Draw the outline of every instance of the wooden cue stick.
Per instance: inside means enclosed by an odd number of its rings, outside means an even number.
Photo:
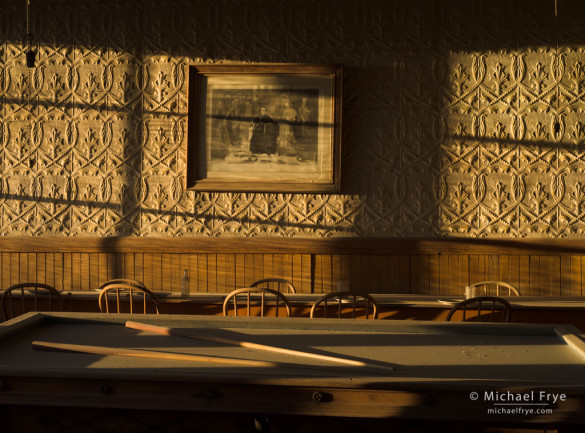
[[[165,327],[130,321],[126,321],[126,327],[133,329],[161,334],[185,337],[208,341],[234,345],[246,348],[266,351],[321,360],[334,362],[355,367],[364,367],[382,370],[394,371],[393,367],[371,364],[366,362],[331,356],[323,355],[266,345],[245,341],[230,339],[222,337],[208,336],[198,335],[181,329]]]
[[[282,365],[274,362],[210,356],[152,351],[111,347],[82,345],[74,344],[34,341],[32,341],[32,348],[37,350],[58,351],[72,352],[105,355],[109,355],[133,357],[144,358],[174,360],[228,364],[242,366],[261,367],[270,368],[279,367]]]
[[[575,334],[564,327],[560,326],[561,327],[555,327],[554,330],[557,336],[563,339],[566,343],[570,347],[583,357],[585,357],[585,342]]]

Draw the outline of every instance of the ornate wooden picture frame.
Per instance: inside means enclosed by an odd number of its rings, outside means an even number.
[[[202,191],[291,192],[333,193],[340,191],[341,145],[341,96],[342,67],[338,65],[284,64],[194,64],[189,66],[189,92],[187,170],[187,188]]]

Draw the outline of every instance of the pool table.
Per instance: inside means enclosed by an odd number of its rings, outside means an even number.
[[[478,423],[487,428],[502,426],[535,430],[582,431],[585,421],[585,344],[579,330],[569,325],[489,324],[411,321],[158,315],[140,315],[77,313],[28,313],[0,325],[0,421],[12,431],[116,431],[111,425],[124,426],[123,431],[295,431],[327,430],[334,425],[336,431],[405,431],[420,422],[422,431],[478,431]],[[80,345],[106,349],[118,354],[96,354],[73,351],[38,350],[32,342]],[[138,330],[125,326],[129,320],[190,334],[196,338]],[[240,346],[233,341],[242,341],[277,348],[273,351]],[[147,351],[150,358],[119,353],[127,349]],[[158,359],[161,353],[172,358],[177,354],[194,355],[192,359]],[[302,357],[285,352],[291,350],[310,354]]]

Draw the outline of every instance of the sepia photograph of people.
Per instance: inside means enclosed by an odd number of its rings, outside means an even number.
[[[341,78],[337,68],[322,74],[310,72],[298,73],[299,69],[289,65],[279,73],[256,72],[258,66],[245,67],[248,73],[241,73],[239,69],[232,73],[222,72],[227,65],[221,65],[222,73],[214,72],[217,68],[206,67],[191,74],[196,83],[197,97],[189,107],[196,106],[196,118],[190,122],[188,186],[195,189],[208,190],[221,190],[228,187],[233,188],[235,181],[241,190],[274,191],[332,190],[338,183],[339,169],[335,160],[339,155],[339,104],[336,81]]]

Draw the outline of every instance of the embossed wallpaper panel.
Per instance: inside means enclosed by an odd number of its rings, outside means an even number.
[[[401,237],[438,236],[491,237],[581,237],[585,232],[585,33],[580,19],[585,15],[585,3],[578,0],[558,0],[558,17],[552,0],[451,1],[447,0],[270,0],[176,0],[142,1],[32,0],[30,23],[33,46],[38,53],[36,68],[26,68],[26,1],[5,0],[0,3],[0,187],[0,235],[183,236],[322,236]],[[193,62],[291,62],[340,64],[344,65],[342,164],[343,192],[337,195],[289,194],[197,193],[184,189],[188,85],[185,66]]]

